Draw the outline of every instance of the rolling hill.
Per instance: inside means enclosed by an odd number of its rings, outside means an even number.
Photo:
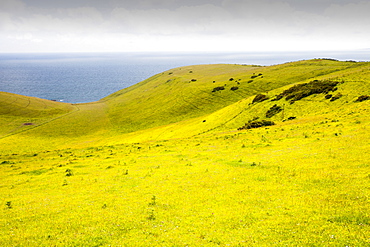
[[[264,67],[248,65],[203,65],[175,68],[156,75],[131,87],[121,90],[98,101],[84,104],[69,104],[0,92],[0,232],[1,246],[337,246],[370,246],[370,141],[370,62],[339,61],[328,59],[314,59]]]
[[[52,147],[90,142],[102,143],[116,138],[127,141],[139,131],[140,140],[147,140],[160,138],[183,137],[197,135],[223,126],[223,130],[236,129],[252,118],[263,117],[263,111],[277,103],[284,108],[284,114],[299,117],[316,113],[320,109],[347,107],[343,102],[351,102],[361,94],[369,94],[367,84],[369,63],[344,62],[324,59],[301,61],[266,67],[245,65],[204,65],[176,68],[156,75],[140,83],[112,94],[99,101],[85,104],[67,104],[3,93],[0,96],[2,106],[1,119],[3,126],[0,130],[1,142],[21,140],[17,143],[26,146],[33,146],[28,142],[33,138],[37,138],[40,142],[45,141],[44,145]],[[258,94],[272,95],[293,84],[306,83],[315,80],[325,80],[346,81],[338,86],[338,92],[344,97],[333,103],[316,94],[292,105],[285,103],[284,99],[274,102],[270,100],[255,104],[249,105],[251,98]],[[283,118],[280,113],[275,118]]]

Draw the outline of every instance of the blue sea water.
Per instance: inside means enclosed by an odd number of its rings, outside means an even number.
[[[64,53],[52,54],[48,53],[40,54],[0,54],[0,91],[8,92],[47,99],[72,103],[82,103],[96,101],[117,91],[135,84],[156,74],[180,66],[200,64],[216,64],[220,63],[270,65],[315,58],[331,58],[341,60],[370,61],[370,50],[364,51],[338,52],[297,52],[285,53],[281,52],[263,53]]]

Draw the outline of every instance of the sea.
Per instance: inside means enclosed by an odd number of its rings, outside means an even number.
[[[315,58],[327,58],[341,60],[370,61],[370,50],[356,50],[358,51],[298,52],[244,52],[184,53],[137,52],[117,53],[27,53],[23,54],[7,53],[0,54],[0,91],[71,103],[84,103],[97,101],[117,91],[128,87],[144,80],[154,75],[176,67],[201,64],[236,64],[259,65],[265,66]]]

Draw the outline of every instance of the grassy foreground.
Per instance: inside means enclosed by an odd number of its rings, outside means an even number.
[[[0,140],[0,240],[1,246],[370,246],[370,135],[369,100],[357,101],[358,97],[370,94],[369,63],[360,63],[313,60],[268,67],[234,66],[238,70],[222,71],[220,76],[208,69],[184,86],[197,85],[191,88],[191,101],[179,99],[176,120],[171,119],[171,99],[167,105],[164,97],[152,91],[169,84],[168,79],[158,80],[162,76],[171,76],[184,67],[157,76],[140,84],[112,95],[101,101],[89,104],[71,105],[45,101],[42,108],[22,114],[15,114],[19,108],[12,103],[3,103],[9,111],[2,113],[0,120],[9,125],[1,129],[5,134]],[[295,92],[302,98],[292,103],[289,97],[275,98],[293,87],[293,83],[325,82],[329,79],[338,83],[334,91],[305,96],[307,89]],[[256,118],[273,121],[276,125],[253,129],[236,130]],[[228,89],[211,92],[217,86],[217,75],[240,87],[235,91]],[[149,105],[160,105],[156,111],[144,110],[140,116],[138,96]],[[143,92],[130,101],[127,97],[136,89]],[[256,74],[255,81],[243,84],[242,74],[247,79]],[[264,94],[268,99],[256,102],[256,94]],[[276,86],[263,87],[269,79]],[[43,114],[44,110],[56,109],[53,114]],[[129,124],[124,121],[128,116],[133,120]],[[131,123],[142,120],[144,124],[136,125]],[[29,130],[14,129],[18,125]],[[261,80],[261,84],[252,85],[256,80]],[[118,99],[126,94],[125,102]],[[274,116],[267,116],[272,108]],[[240,84],[234,81],[241,76]],[[125,109],[121,119],[118,114]],[[150,114],[157,117],[151,121]],[[276,78],[285,78],[282,83]]]

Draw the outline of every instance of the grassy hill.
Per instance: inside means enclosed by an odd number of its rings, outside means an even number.
[[[76,110],[77,108],[69,104],[65,104],[48,100],[31,97],[2,92],[0,92],[0,137],[4,138],[5,136],[15,134],[40,126],[58,118],[63,117]]]
[[[133,86],[114,93],[99,101],[85,104],[67,104],[0,92],[0,196],[0,243],[4,246],[368,246],[370,242],[370,159],[370,133],[370,62],[345,62],[323,59],[316,59],[265,67],[245,65],[202,65],[177,68],[161,73]]]
[[[8,138],[0,141],[13,144],[17,138],[24,147],[33,146],[27,141],[35,138],[46,142],[43,145],[53,148],[64,147],[75,144],[95,142],[100,143],[105,140],[121,136],[120,140],[130,133],[165,126],[164,131],[170,123],[178,129],[178,123],[184,121],[195,121],[195,118],[209,115],[235,103],[237,105],[244,104],[239,102],[257,94],[265,94],[291,84],[308,82],[315,79],[328,78],[340,78],[344,77],[355,78],[356,74],[366,75],[360,71],[368,69],[368,63],[343,62],[318,59],[316,60],[302,61],[267,67],[240,65],[207,65],[191,66],[173,69],[154,76],[138,84],[114,93],[99,101],[86,104],[71,105],[48,101],[32,99],[34,107],[27,104],[29,98],[23,98],[23,105],[17,105],[8,101],[4,94],[0,96],[9,112],[19,112],[21,116],[25,110],[29,113],[25,116],[32,118],[32,114],[36,114],[37,119],[22,119],[18,118],[14,121],[2,118],[7,127],[0,130],[3,136],[11,133],[14,139]],[[196,128],[194,124],[185,127],[186,136],[192,136],[225,124],[229,116],[235,119],[235,108],[231,113],[216,122],[208,122]],[[23,131],[31,126],[24,126],[21,122],[35,122],[31,131]],[[46,104],[55,114],[43,114],[46,110],[42,104]],[[150,140],[152,135],[143,139]],[[38,107],[37,113],[31,113]],[[248,119],[238,118],[242,122]],[[23,132],[16,134],[21,130],[20,125]]]

